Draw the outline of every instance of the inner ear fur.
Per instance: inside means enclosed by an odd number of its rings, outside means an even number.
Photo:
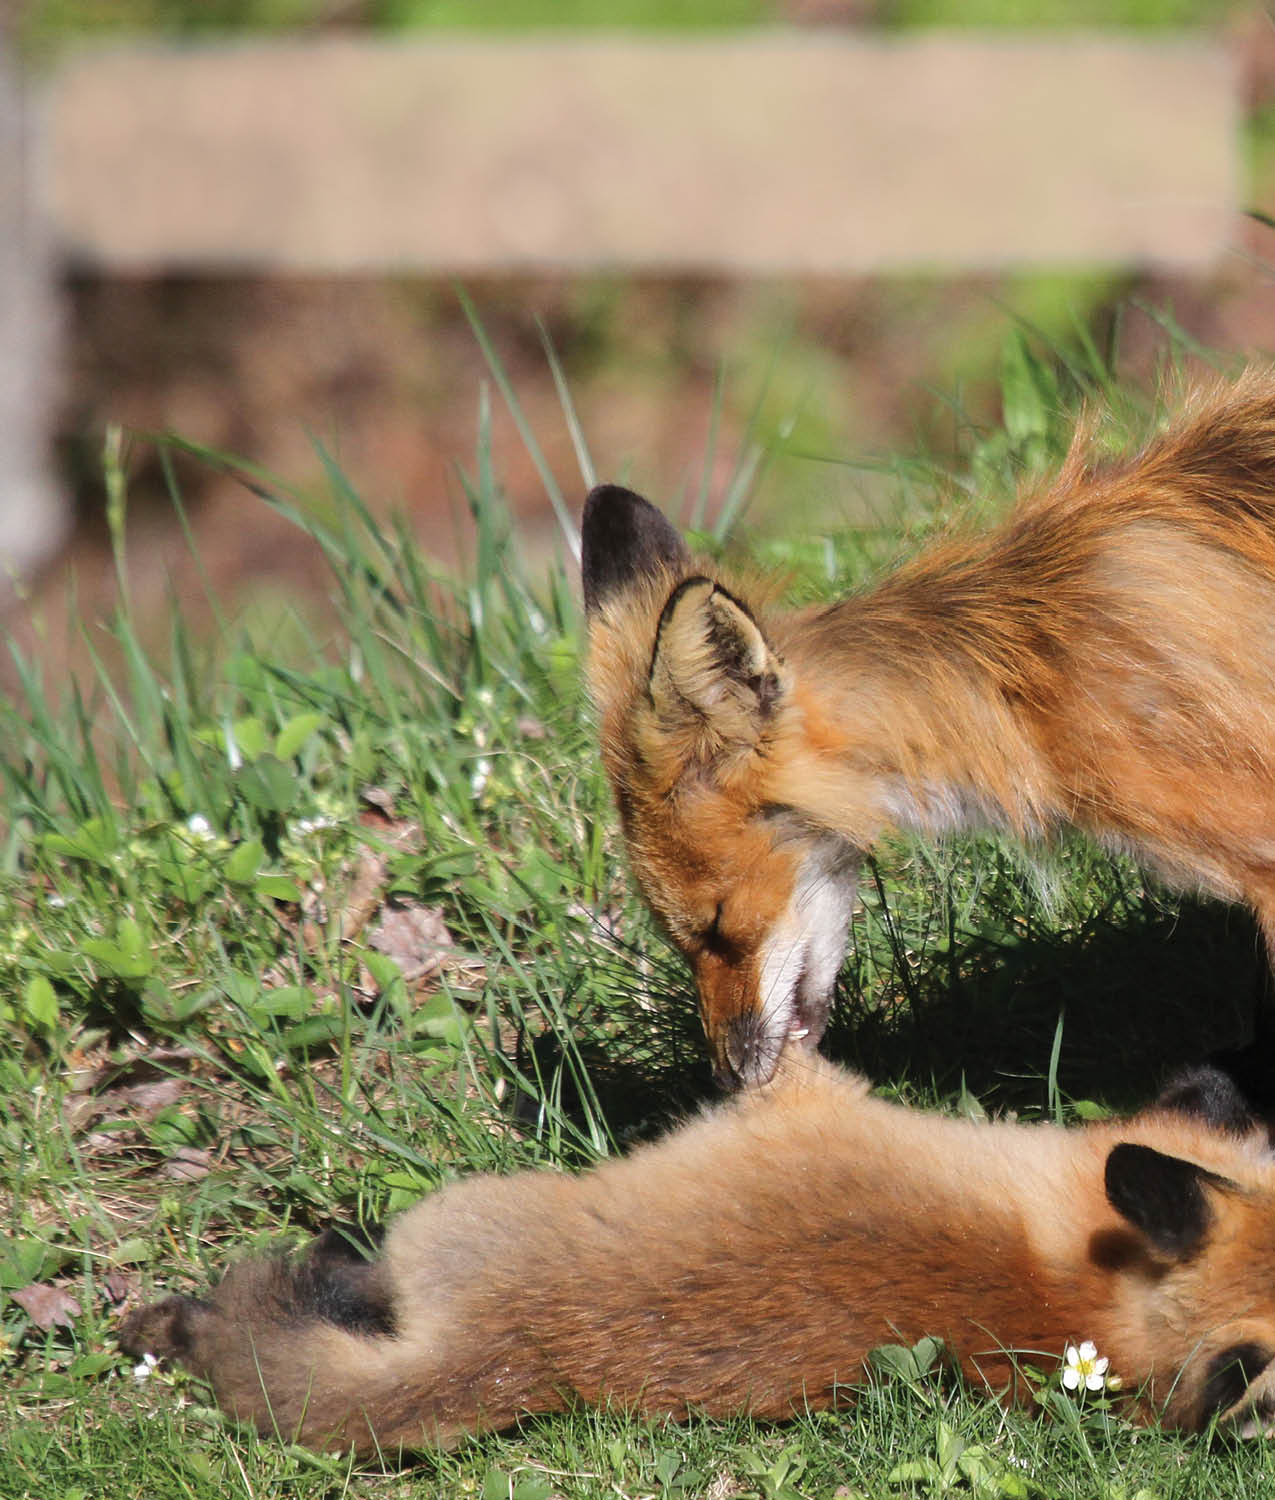
[[[724,743],[754,743],[780,704],[789,683],[783,661],[773,652],[747,606],[710,578],[698,576],[684,580],[671,594],[659,621],[649,677],[649,694],[656,713],[666,722],[692,720]]]
[[[1109,1151],[1105,1169],[1105,1190],[1110,1205],[1146,1237],[1154,1251],[1173,1260],[1187,1260],[1203,1246],[1214,1218],[1208,1190],[1237,1190],[1236,1184],[1189,1161],[1174,1157],[1140,1144],[1119,1143]]]
[[[1269,1397],[1270,1376],[1267,1372],[1275,1359],[1275,1350],[1268,1342],[1248,1339],[1227,1345],[1209,1360],[1197,1402],[1196,1425],[1202,1429],[1216,1415],[1238,1422],[1256,1416],[1262,1429],[1266,1427],[1269,1417],[1262,1409]],[[1252,1383],[1260,1379],[1265,1390],[1251,1392]],[[1252,1394],[1259,1397],[1255,1410],[1249,1404]]]

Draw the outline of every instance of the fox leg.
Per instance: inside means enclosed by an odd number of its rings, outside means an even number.
[[[395,1449],[445,1444],[482,1425],[479,1414],[456,1397],[456,1370],[418,1337],[409,1343],[396,1338],[396,1315],[383,1261],[364,1259],[338,1231],[328,1231],[295,1260],[280,1256],[233,1265],[208,1301],[175,1295],[133,1312],[121,1327],[120,1342],[127,1351],[172,1359],[209,1381],[222,1408],[264,1432],[319,1448]]]
[[[558,1411],[571,1396],[524,1331],[517,1304],[528,1292],[507,1209],[527,1189],[518,1179],[477,1178],[434,1195],[395,1221],[382,1252],[368,1261],[340,1231],[328,1231],[297,1257],[278,1256],[234,1264],[207,1300],[175,1296],[137,1310],[121,1326],[120,1343],[128,1352],[172,1359],[210,1382],[221,1407],[262,1432],[317,1448],[355,1448],[362,1452],[447,1446],[467,1434],[510,1425],[521,1413]],[[542,1197],[557,1198],[569,1180],[547,1173],[529,1175]]]
[[[127,1350],[174,1359],[210,1382],[223,1409],[269,1433],[319,1446],[372,1446],[379,1386],[391,1376],[394,1362],[393,1314],[378,1262],[365,1260],[337,1231],[328,1231],[294,1262],[283,1257],[241,1262],[231,1268],[208,1301],[175,1295],[134,1312],[121,1327],[121,1343]]]

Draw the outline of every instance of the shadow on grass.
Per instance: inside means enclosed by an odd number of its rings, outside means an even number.
[[[1062,1034],[1056,1072],[1058,1086],[1066,1097],[1093,1099],[1120,1111],[1138,1108],[1154,1095],[1165,1076],[1182,1066],[1248,1044],[1267,981],[1266,961],[1255,923],[1245,910],[1184,898],[1175,913],[1147,903],[1083,934],[1045,930],[1009,945],[971,940],[940,966],[932,964],[909,977],[897,1000],[883,1004],[846,983],[825,1043],[827,1053],[882,1083],[904,1079],[947,1095],[964,1086],[994,1107],[1044,1108],[1051,1057],[1061,1019]]]
[[[908,1084],[922,1096],[952,1097],[965,1087],[991,1109],[1043,1113],[1048,1107],[1051,1058],[1063,1019],[1055,1080],[1065,1099],[1090,1099],[1121,1113],[1143,1107],[1176,1069],[1239,1048],[1239,1057],[1225,1059],[1250,1094],[1264,1108],[1273,1104],[1275,1045],[1252,1044],[1254,1021],[1268,986],[1265,958],[1255,923],[1244,909],[1183,898],[1175,912],[1148,900],[1082,933],[1038,927],[1031,937],[1008,943],[971,938],[941,955],[928,954],[893,984],[870,994],[858,986],[854,955],[844,974],[823,1052],[881,1085]],[[613,1014],[605,1036],[587,1021],[566,1038],[553,1026],[524,1040],[520,1067],[540,1078],[558,1077],[557,1098],[569,1118],[583,1116],[580,1068],[616,1141],[645,1139],[717,1095],[709,1070],[689,974],[652,946],[655,975]]]

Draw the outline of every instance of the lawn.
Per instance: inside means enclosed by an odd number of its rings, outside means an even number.
[[[853,1412],[772,1426],[749,1423],[646,1424],[618,1412],[578,1412],[400,1465],[321,1457],[233,1429],[181,1373],[137,1375],[112,1342],[120,1308],[158,1290],[200,1290],[233,1255],[342,1221],[376,1222],[459,1173],[543,1164],[573,1170],[671,1122],[711,1091],[685,975],[633,898],[580,684],[582,624],[569,542],[581,478],[560,497],[565,559],[544,577],[526,574],[490,461],[492,412],[482,395],[469,494],[474,555],[461,575],[445,573],[401,531],[380,529],[335,464],[321,512],[220,454],[204,460],[233,469],[328,559],[341,625],[304,649],[222,616],[212,639],[194,639],[176,605],[165,650],[143,649],[129,611],[125,463],[113,442],[103,460],[120,580],[114,617],[81,622],[97,670],[78,683],[44,681],[38,660],[18,660],[24,692],[0,709],[3,863],[0,867],[0,1081],[6,1101],[0,1174],[10,1232],[0,1256],[5,1377],[0,1403],[0,1495],[55,1500],[122,1497],[473,1495],[495,1497],[1069,1496],[1135,1500],[1259,1494],[1275,1477],[1270,1445],[1191,1440],[1126,1426],[1101,1400],[1078,1404],[1045,1379],[1036,1408],[1010,1413],[935,1371],[924,1352],[885,1351]],[[1129,866],[1079,842],[1029,854],[987,839],[886,846],[870,866],[828,1048],[890,1092],[928,1107],[1073,1119],[1144,1102],[1165,1070],[1242,1036],[1258,981],[1252,926],[1243,914],[1169,898]],[[1153,396],[1114,384],[1107,360],[1086,341],[1044,351],[1012,326],[1005,331],[1003,424],[966,432],[956,465],[905,454],[884,462],[897,502],[880,526],[750,543],[743,500],[771,439],[760,430],[740,455],[731,506],[702,538],[787,572],[793,597],[827,596],[863,580],[957,515],[1002,506],[1016,485],[1057,463],[1083,401],[1108,408],[1102,441],[1125,446],[1157,419]]]

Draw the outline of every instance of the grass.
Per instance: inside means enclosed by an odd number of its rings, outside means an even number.
[[[334,464],[322,525],[279,483],[219,455],[328,557],[342,623],[331,639],[288,661],[231,620],[211,642],[193,640],[175,607],[166,651],[144,650],[130,612],[125,561],[127,494],[119,445],[108,445],[104,465],[120,564],[119,603],[91,679],[54,691],[31,660],[17,659],[21,699],[0,708],[0,1089],[0,1181],[9,1229],[0,1257],[5,1376],[0,1396],[0,1494],[19,1498],[440,1495],[531,1500],[555,1496],[1079,1496],[1121,1500],[1259,1493],[1275,1469],[1268,1445],[1232,1446],[1143,1431],[1044,1391],[1040,1409],[1009,1413],[931,1371],[923,1352],[886,1355],[854,1412],[769,1427],[748,1423],[647,1424],[610,1411],[539,1421],[400,1470],[319,1457],[230,1428],[195,1380],[164,1372],[138,1384],[112,1342],[118,1305],[154,1290],[203,1288],[233,1254],[340,1220],[377,1221],[457,1173],[543,1164],[576,1167],[662,1126],[709,1092],[684,974],[632,897],[579,683],[581,624],[570,566],[526,577],[490,458],[490,411],[481,402],[475,470],[465,479],[476,531],[472,566],[460,577],[440,571],[401,530],[382,531]],[[932,848],[903,843],[881,850],[868,877],[829,1047],[897,1093],[931,1106],[1072,1115],[1145,1100],[1162,1069],[1234,1039],[1244,1028],[1257,962],[1245,919],[1214,907],[1172,904],[1129,866],[1072,843],[1040,862],[985,839]],[[864,578],[958,510],[1001,504],[1017,478],[1056,462],[1080,399],[1099,395],[1112,406],[1111,443],[1144,429],[1154,414],[1081,336],[1069,354],[1014,330],[1005,343],[1003,428],[968,432],[962,462],[944,474],[923,460],[888,460],[899,498],[895,524],[865,532],[771,541],[760,560],[791,571],[795,596],[827,595]]]

